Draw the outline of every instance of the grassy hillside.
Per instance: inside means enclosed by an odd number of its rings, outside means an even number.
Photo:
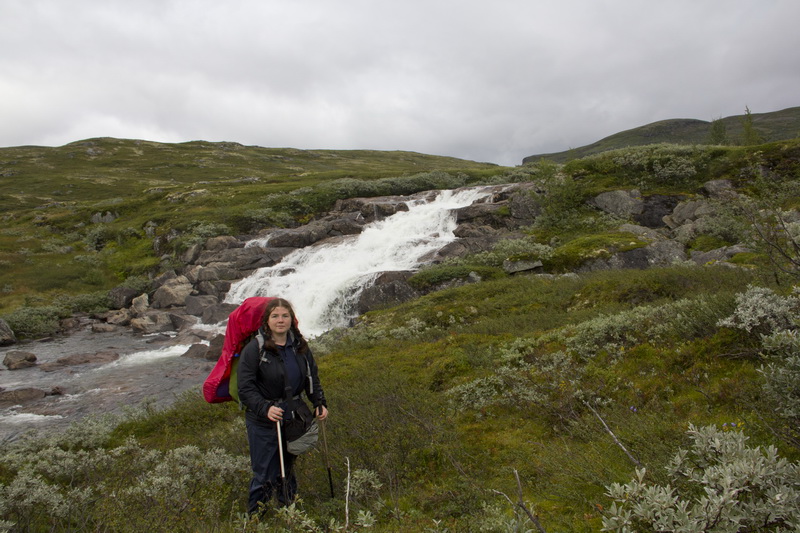
[[[794,290],[800,265],[796,244],[800,181],[800,140],[749,147],[648,146],[607,152],[564,164],[539,163],[513,170],[474,171],[487,180],[531,180],[547,193],[542,213],[523,238],[499,244],[495,250],[426,269],[415,280],[424,287],[476,270],[487,274],[482,282],[433,292],[400,306],[366,314],[355,327],[330,332],[312,342],[332,416],[326,426],[328,458],[317,452],[298,458],[301,501],[293,508],[259,520],[243,516],[248,480],[247,447],[242,414],[234,405],[208,405],[193,391],[162,412],[144,406],[123,420],[89,420],[60,435],[7,447],[0,459],[0,518],[15,522],[20,530],[187,531],[345,531],[409,532],[596,532],[622,508],[633,513],[637,503],[664,517],[684,503],[699,520],[683,531],[713,531],[702,526],[702,512],[709,511],[712,520],[770,510],[770,528],[726,525],[727,530],[775,531],[799,519],[800,400],[798,396],[800,299]],[[739,243],[749,247],[726,264],[698,265],[686,262],[661,269],[571,273],[617,246],[621,222],[587,206],[586,200],[601,191],[636,187],[645,195],[678,193],[697,200],[704,181],[728,178],[742,196],[715,206],[715,214],[684,238],[689,249],[704,250]],[[504,275],[500,266],[506,257],[542,258],[547,275]],[[774,214],[781,217],[787,232],[760,233]],[[634,482],[610,495],[613,483],[628,483],[639,475],[648,489],[636,492]],[[628,531],[664,531],[645,519],[636,520]],[[776,245],[787,254],[769,261]],[[328,464],[336,495],[329,495]]]
[[[108,289],[132,276],[145,276],[165,267],[163,256],[172,256],[191,243],[217,234],[249,234],[267,227],[296,225],[331,207],[338,198],[368,193],[363,183],[381,184],[388,193],[402,193],[402,187],[421,188],[447,187],[446,179],[429,173],[440,172],[464,182],[504,172],[494,165],[408,152],[353,151],[274,149],[227,143],[196,142],[173,144],[105,138],[82,141],[55,148],[37,147],[0,148],[0,291],[0,313],[7,312],[30,298],[52,297],[55,290],[72,294]],[[405,183],[393,188],[389,180],[405,177]],[[98,218],[109,213],[114,220]]]
[[[663,143],[682,145],[708,144],[711,131],[711,122],[697,119],[671,119],[656,122],[614,134],[588,145],[561,152],[534,155],[524,158],[523,163],[530,163],[545,159],[560,163],[574,159],[578,159],[606,151],[629,147]],[[800,137],[800,107],[792,107],[781,111],[751,114],[753,127],[764,142],[792,139]],[[738,115],[718,119],[725,129],[729,144],[740,144],[743,133],[743,121],[746,115]]]

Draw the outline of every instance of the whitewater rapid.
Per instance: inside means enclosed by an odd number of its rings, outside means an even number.
[[[290,301],[301,318],[304,335],[315,336],[333,328],[347,325],[356,315],[355,308],[359,295],[381,272],[417,270],[425,257],[455,240],[454,231],[457,224],[452,210],[470,205],[489,194],[484,188],[468,188],[455,191],[441,191],[431,202],[421,199],[408,202],[408,211],[402,211],[366,226],[360,234],[343,237],[332,243],[323,243],[302,248],[287,256],[277,265],[260,269],[231,287],[225,301],[238,304],[250,296],[268,296],[283,297]]]

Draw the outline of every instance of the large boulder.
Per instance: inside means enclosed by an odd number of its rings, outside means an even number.
[[[36,366],[37,358],[35,354],[29,352],[14,350],[6,353],[3,363],[9,370],[16,370]]]
[[[216,324],[225,321],[228,317],[238,306],[237,304],[222,303],[215,305],[206,308],[202,315],[202,322],[205,324]]]
[[[589,204],[603,211],[614,215],[624,219],[632,219],[637,216],[640,216],[644,211],[645,202],[639,190],[634,189],[632,190],[619,190],[604,192],[589,200]]]
[[[357,312],[360,314],[373,310],[396,305],[419,296],[419,293],[407,283],[407,279],[413,274],[410,272],[385,272],[376,279],[373,285],[363,290],[359,296],[357,304]]]
[[[135,317],[139,317],[143,316],[148,311],[150,306],[148,293],[144,293],[137,297],[132,300],[130,308],[131,312]]]
[[[186,313],[195,316],[202,316],[206,308],[219,304],[219,300],[217,296],[211,295],[190,295],[185,299],[186,310],[185,308]]]
[[[131,327],[135,332],[143,334],[149,334],[160,333],[174,330],[174,326],[171,315],[167,312],[149,311],[143,316],[131,319]]]
[[[137,290],[129,287],[115,287],[109,291],[108,300],[109,298],[109,304],[111,309],[121,309],[129,307],[135,297],[139,294]]]
[[[181,275],[167,281],[158,288],[153,295],[151,306],[156,309],[163,309],[180,306],[184,306],[186,298],[193,292],[193,286],[185,276]]]
[[[41,399],[47,396],[47,392],[41,389],[30,387],[26,387],[7,391],[6,390],[0,391],[0,405],[5,406],[16,405],[35,400]]]
[[[0,346],[5,346],[15,344],[17,340],[13,331],[8,324],[4,319],[0,319]]]

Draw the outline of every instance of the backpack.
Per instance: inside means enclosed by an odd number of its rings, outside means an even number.
[[[208,403],[219,403],[229,401],[238,401],[238,365],[240,352],[249,341],[257,332],[262,323],[263,316],[267,305],[274,297],[251,297],[244,300],[229,316],[220,357],[203,384],[203,396]]]

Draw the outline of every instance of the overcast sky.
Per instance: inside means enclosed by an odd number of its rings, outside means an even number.
[[[197,140],[233,141],[248,145],[310,149],[405,150],[517,166],[524,156],[578,147],[623,130],[670,118],[711,119],[743,113],[746,105],[755,114],[800,105],[800,0],[11,0],[0,0],[0,146],[38,145],[55,146],[99,136],[170,142]]]

